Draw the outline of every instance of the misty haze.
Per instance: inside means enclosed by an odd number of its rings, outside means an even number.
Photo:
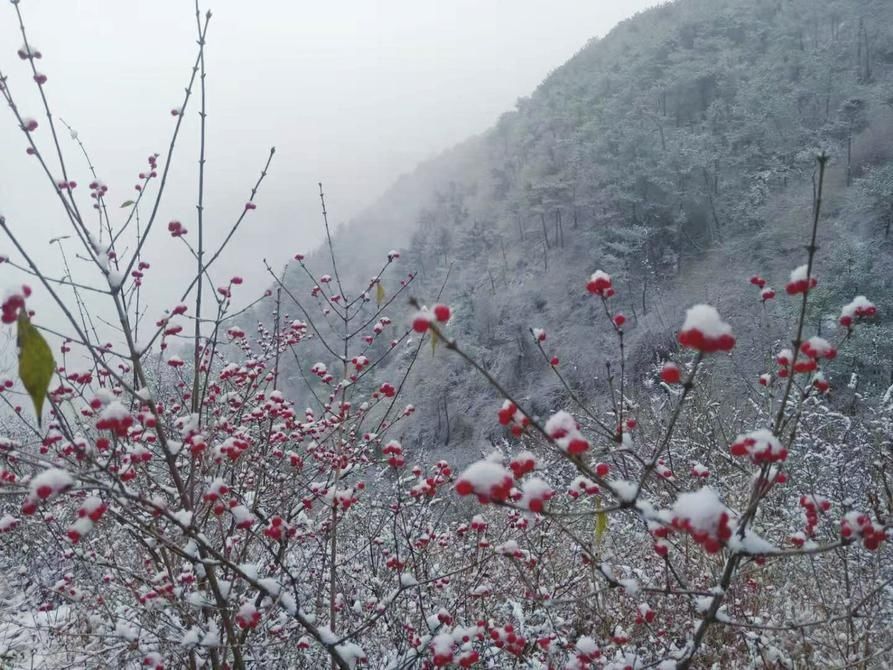
[[[401,670],[447,668],[563,670],[888,668],[893,661],[893,18],[890,0],[601,0],[291,3],[9,0],[0,12],[0,274],[0,669],[149,668]]]

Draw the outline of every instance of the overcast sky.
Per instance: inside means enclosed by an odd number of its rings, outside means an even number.
[[[258,206],[215,275],[245,274],[244,297],[258,294],[266,284],[260,257],[280,265],[295,251],[313,248],[320,240],[317,181],[325,181],[332,222],[344,222],[377,197],[401,172],[484,129],[593,37],[604,34],[619,21],[652,4],[653,0],[346,0],[307,2],[301,0],[203,0],[202,6],[213,11],[207,46],[208,130],[206,210],[210,237],[219,239],[239,212],[272,144],[278,153],[258,199]],[[50,78],[45,87],[55,114],[76,127],[116,205],[132,197],[136,177],[151,152],[165,153],[174,121],[169,110],[179,105],[195,52],[195,18],[191,0],[20,0],[32,42],[44,53],[38,67]],[[24,155],[25,141],[5,108],[0,115],[0,210],[42,261],[55,260],[46,241],[69,230],[35,160]],[[174,217],[194,229],[197,156],[195,98],[177,151],[170,189],[160,212],[158,234],[148,248],[147,294],[156,305],[150,316],[173,304],[189,270],[188,255],[161,230]],[[24,115],[38,117],[37,142],[46,151],[47,129],[26,64],[13,53],[22,42],[12,6],[0,6],[0,65]],[[68,137],[64,144],[85,204],[89,174]],[[0,254],[10,245],[3,239]]]

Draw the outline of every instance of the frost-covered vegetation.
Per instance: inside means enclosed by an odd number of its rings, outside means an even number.
[[[877,0],[809,1],[680,0],[639,14],[581,50],[490,130],[404,177],[383,199],[333,240],[345,269],[359,283],[375,272],[378,257],[399,244],[407,269],[417,273],[417,295],[443,294],[459,318],[457,334],[489,370],[545,415],[563,405],[565,393],[527,337],[529,327],[549,327],[568,382],[583,396],[604,399],[607,323],[594,319],[599,310],[578,290],[579,279],[602,267],[621,288],[617,304],[627,318],[628,373],[643,381],[672,349],[677,315],[698,301],[715,305],[731,319],[746,342],[767,338],[776,346],[788,340],[776,317],[790,316],[784,301],[768,301],[765,318],[754,318],[750,306],[760,294],[741,290],[736,278],[762,271],[770,281],[767,287],[781,292],[791,270],[802,263],[803,233],[814,195],[815,157],[822,149],[831,156],[825,188],[826,221],[819,231],[817,257],[835,281],[821,283],[807,314],[818,333],[836,318],[839,306],[858,294],[872,295],[882,309],[872,332],[835,363],[843,374],[858,372],[857,390],[880,394],[893,382],[893,350],[888,346],[893,295],[890,221],[893,195],[891,77],[893,73],[893,4]],[[425,361],[412,395],[422,420],[416,423],[418,448],[463,455],[467,443],[501,439],[490,423],[486,382],[468,376],[460,362]],[[742,357],[735,370],[749,377],[764,371],[766,353],[759,349]],[[737,389],[741,378],[731,370],[719,386]],[[311,259],[323,268],[328,251]]]
[[[257,299],[242,295],[242,277],[218,277],[219,249],[207,246],[204,200],[205,41],[211,16],[196,9],[198,51],[183,103],[171,110],[171,149],[148,157],[132,198],[116,208],[76,136],[64,141],[49,101],[52,91],[16,1],[10,10],[22,24],[21,64],[40,93],[41,116],[27,117],[4,70],[0,90],[23,134],[22,164],[43,171],[60,208],[60,227],[79,244],[77,267],[46,268],[35,263],[15,221],[0,220],[11,249],[3,267],[29,275],[26,286],[8,281],[1,322],[19,336],[19,375],[0,389],[5,405],[0,454],[0,663],[13,668],[516,668],[521,669],[884,668],[892,654],[893,388],[890,382],[892,165],[881,141],[893,130],[888,93],[893,74],[893,6],[882,2],[680,0],[642,14],[583,50],[489,132],[404,179],[365,220],[331,232],[320,184],[325,248],[308,256],[297,248],[286,271],[269,270],[271,289]],[[200,119],[196,217],[164,223],[157,215],[182,120],[196,105]],[[143,304],[140,287],[163,262],[142,253],[150,234],[190,251],[195,277],[163,306]],[[229,243],[258,206],[273,150],[223,242]],[[68,320],[65,332],[49,330],[29,304],[38,291]],[[100,300],[118,319],[108,334],[92,313]],[[383,213],[404,219],[397,227],[374,222]]]

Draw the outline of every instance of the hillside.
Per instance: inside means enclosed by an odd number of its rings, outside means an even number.
[[[769,303],[762,319],[754,319],[755,305],[732,288],[758,270],[779,290],[801,258],[811,212],[816,154],[822,149],[832,156],[818,260],[821,274],[837,280],[822,282],[818,304],[836,305],[856,291],[874,294],[883,313],[892,313],[893,241],[889,232],[893,149],[893,4],[879,0],[678,0],[639,14],[583,48],[490,129],[403,177],[370,209],[337,233],[334,244],[345,284],[363,287],[392,246],[401,248],[400,271],[418,273],[410,294],[433,303],[441,287],[456,316],[451,330],[488,371],[544,414],[564,402],[564,392],[532,344],[528,328],[544,326],[570,384],[595,401],[605,392],[605,361],[615,354],[606,324],[593,318],[601,307],[585,295],[585,278],[598,267],[613,274],[628,323],[629,366],[636,377],[653,376],[654,364],[675,348],[674,333],[682,309],[704,299],[723,308],[744,338],[766,327],[779,342],[784,333],[772,331],[785,305]],[[470,458],[502,436],[486,386],[451,357],[425,352],[411,377],[408,398],[421,410],[404,439],[418,449]],[[893,354],[888,344],[889,322],[880,322],[870,343],[853,352],[870,360],[858,390],[881,390],[893,382]],[[768,360],[742,360],[716,367],[715,383],[752,383]],[[408,353],[376,371],[377,382],[399,378]],[[316,273],[331,271],[327,250],[306,261]],[[401,333],[410,308],[395,303],[389,313]],[[310,290],[302,273],[287,280],[299,296]],[[384,281],[389,296],[404,275],[398,272]],[[819,329],[834,309],[809,314]],[[293,368],[287,373],[299,394],[304,384]]]

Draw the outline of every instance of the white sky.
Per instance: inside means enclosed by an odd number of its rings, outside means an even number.
[[[345,221],[375,199],[397,176],[421,161],[486,128],[594,36],[603,35],[620,20],[652,4],[654,0],[296,0],[202,0],[213,11],[207,49],[208,91],[208,138],[206,188],[206,219],[211,239],[220,239],[242,206],[272,144],[278,151],[253,213],[215,274],[222,279],[241,273],[248,280],[239,293],[246,298],[259,294],[268,283],[259,259],[266,257],[278,267],[296,251],[314,248],[321,236],[316,182],[325,181],[332,223]],[[195,52],[195,17],[191,0],[20,0],[31,40],[44,54],[38,68],[50,77],[46,88],[54,112],[76,127],[116,205],[134,196],[133,184],[149,153],[166,151],[173,122],[168,110],[179,105]],[[57,257],[46,241],[70,231],[35,160],[24,154],[25,142],[8,109],[0,109],[0,211],[40,259],[59,272]],[[197,98],[193,98],[183,141],[177,147],[172,179],[146,259],[153,264],[145,287],[157,313],[175,302],[191,268],[187,254],[166,235],[166,222],[176,217],[192,232],[195,226]],[[22,42],[12,6],[0,5],[0,64],[24,115],[39,119],[38,142],[46,152],[48,132],[27,67],[14,53]],[[65,138],[69,166],[75,166],[79,197],[87,204],[89,177],[72,143]],[[9,269],[0,268],[3,287],[18,280]],[[3,238],[0,253],[7,253],[11,245]]]

